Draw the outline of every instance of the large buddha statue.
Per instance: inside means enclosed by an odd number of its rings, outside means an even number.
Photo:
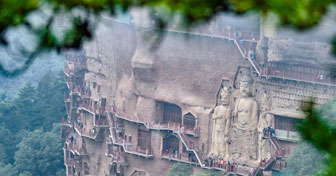
[[[252,94],[252,86],[253,80],[249,74],[243,74],[240,78],[240,83],[239,87],[240,91],[240,96],[237,100],[235,104],[234,117],[233,127],[230,135],[232,140],[232,146],[229,148],[232,148],[232,159],[239,162],[254,161],[258,159],[257,152],[258,154],[258,135],[257,131],[258,119],[258,105],[255,99]]]
[[[248,75],[244,75],[241,77],[240,84],[240,91],[241,95],[238,99],[236,103],[234,114],[234,115],[236,119],[235,127],[242,130],[254,130],[257,128],[258,120],[258,105],[256,101],[252,95],[252,78]]]
[[[214,112],[212,118],[213,123],[212,138],[211,151],[210,149],[209,156],[212,157],[220,157],[228,159],[229,158],[228,143],[228,134],[230,123],[231,112],[230,105],[230,95],[231,93],[229,88],[227,87],[223,87],[220,92],[220,104],[215,107]]]

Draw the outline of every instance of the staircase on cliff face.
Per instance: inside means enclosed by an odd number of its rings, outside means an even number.
[[[265,136],[262,138],[267,139],[268,139],[272,146],[274,151],[273,152],[271,157],[265,165],[260,164],[260,165],[257,170],[255,174],[256,175],[261,174],[263,170],[264,171],[268,171],[272,169],[271,168],[275,165],[275,163],[283,157],[284,157],[284,149],[280,144],[277,138],[270,135],[269,136]]]
[[[118,114],[115,112],[113,112],[116,118],[130,121],[131,122],[142,124],[149,130],[167,130],[171,131],[178,136],[188,151],[190,151],[194,153],[200,166],[205,168],[204,164],[201,160],[205,158],[203,151],[202,152],[197,144],[197,139],[187,134],[182,130],[178,127],[172,126],[165,126],[161,124],[152,124],[151,122],[147,122],[143,119],[139,117],[133,116],[126,116]],[[252,41],[244,40],[240,40],[235,37],[235,35],[229,35],[226,39],[232,40],[238,48],[241,54],[244,58],[248,59],[258,76],[263,76],[267,77],[268,75],[264,73],[263,68],[251,57],[247,51],[246,47],[246,43],[250,43],[250,47],[255,47],[257,41],[251,40]],[[270,170],[274,165],[283,155],[282,148],[277,139],[269,136],[269,140],[273,147],[275,151],[272,155],[272,159],[267,165],[259,167],[255,175],[259,173],[264,170]],[[150,153],[139,153],[139,151],[133,150],[126,145],[123,140],[119,140],[119,138],[116,134],[116,126],[113,121],[110,121],[109,127],[110,129],[110,135],[111,143],[122,146],[126,152],[131,154],[142,155],[150,158],[152,157]],[[81,89],[76,89],[72,88],[72,92],[78,92],[78,94],[84,96]],[[90,112],[90,109],[80,104],[79,108]],[[81,134],[83,133],[79,127],[75,125],[75,129]],[[94,136],[90,135],[91,138],[95,139],[99,136],[96,132]],[[242,172],[240,173],[227,173],[230,174],[246,175],[247,174]],[[199,34],[192,34],[195,35],[201,35],[205,37],[219,37]],[[70,75],[69,71],[65,69],[64,72]],[[70,83],[67,84],[70,90]],[[222,170],[219,167],[215,169]],[[180,32],[178,31],[170,31],[173,32]],[[64,125],[67,125],[64,121]]]

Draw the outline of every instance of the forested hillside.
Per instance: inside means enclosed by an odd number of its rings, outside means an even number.
[[[8,78],[1,75],[0,76],[0,94],[6,94],[7,98],[12,99],[17,95],[18,91],[19,90],[23,87],[24,87],[27,82],[31,82],[32,85],[37,85],[37,84],[44,74],[45,73],[49,71],[54,72],[59,72],[63,69],[64,61],[63,56],[59,55],[55,53],[51,53],[49,54],[43,55],[37,59],[25,73],[21,75],[14,78]]]
[[[63,73],[56,74],[52,72],[47,72],[40,80],[36,86],[29,82],[21,89],[20,89],[16,98],[12,100],[8,99],[6,94],[2,94],[0,98],[0,175],[13,176],[38,176],[65,175],[65,170],[63,162],[63,154],[62,149],[63,143],[60,139],[60,125],[61,117],[66,115],[65,108],[63,100],[66,89]]]

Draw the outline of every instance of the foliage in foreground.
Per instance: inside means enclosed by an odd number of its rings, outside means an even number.
[[[169,175],[167,176],[191,176],[192,174],[192,166],[188,164],[182,163],[175,163],[169,171]],[[205,173],[198,173],[195,175],[192,176],[222,176],[223,173],[221,172],[209,172]]]
[[[315,126],[314,122],[313,122],[316,117],[312,117],[309,111],[314,111],[316,116],[318,114],[318,123],[316,127],[320,128],[319,123],[323,123],[328,126],[328,128],[336,127],[336,99],[317,107],[313,107],[314,104],[310,104],[303,109],[307,112],[308,118],[299,126],[299,130],[306,130],[304,135],[308,135],[308,141],[306,140],[300,141],[295,151],[291,155],[287,161],[288,167],[281,172],[283,175],[288,176],[299,175],[297,176],[314,175],[323,175],[325,174],[324,170],[327,168],[329,161],[330,157],[330,153],[325,150],[318,150],[311,144],[317,145],[310,139],[311,133],[304,125],[310,125],[311,127]],[[321,131],[315,133],[314,135],[322,135],[318,133],[325,133],[324,129],[320,129]],[[313,128],[310,130],[314,130]]]
[[[335,124],[335,101],[332,101],[325,105],[325,107],[319,108],[316,107],[314,102],[312,101],[301,109],[306,113],[306,118],[302,122],[302,123],[297,126],[304,140],[312,144],[314,147],[322,152],[327,160],[327,162],[325,162],[326,166],[321,168],[326,168],[319,171],[318,175],[324,175],[331,176],[335,174],[336,172],[336,126],[331,124]]]
[[[62,49],[75,48],[80,48],[85,41],[92,39],[95,28],[100,18],[100,13],[109,13],[114,15],[118,9],[125,11],[135,7],[146,7],[150,10],[157,22],[158,27],[164,28],[167,22],[165,19],[168,19],[175,14],[180,14],[187,27],[201,21],[205,21],[210,19],[217,14],[224,12],[244,13],[251,11],[263,12],[263,14],[272,13],[278,16],[282,25],[288,25],[300,29],[305,29],[316,25],[327,12],[330,7],[335,5],[336,2],[332,0],[321,1],[317,0],[298,0],[294,1],[278,0],[195,0],[182,0],[178,1],[172,0],[120,0],[116,1],[110,0],[86,1],[68,0],[38,0],[22,1],[2,0],[0,3],[0,44],[7,45],[9,40],[6,37],[6,33],[10,28],[23,26],[32,34],[37,38],[35,50],[25,55],[26,59],[22,67],[11,70],[9,70],[0,62],[0,74],[10,77],[14,77],[25,72],[41,52],[53,50],[61,51]],[[65,31],[64,35],[58,36],[53,28],[53,25],[61,25],[54,21],[60,21],[62,18],[72,24],[70,28]],[[32,18],[33,15],[41,17],[43,22],[37,24]],[[158,15],[157,9],[164,9],[164,14]],[[75,10],[83,12],[81,13],[74,13]]]
[[[168,176],[188,176],[192,174],[192,166],[184,163],[175,163],[169,171],[169,172]]]
[[[296,175],[299,176],[314,175],[322,170],[325,166],[324,162],[326,161],[325,155],[314,148],[309,144],[305,142],[301,141],[298,145],[296,149],[291,155],[289,159],[287,164],[288,168],[285,168],[281,173],[285,176],[292,176]]]

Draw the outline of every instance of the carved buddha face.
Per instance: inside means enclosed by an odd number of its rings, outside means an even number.
[[[228,105],[230,101],[230,92],[228,88],[227,87],[223,87],[223,88],[220,95],[220,103],[223,105]]]
[[[248,81],[241,81],[240,84],[240,91],[243,97],[249,97],[251,94],[251,83]]]

